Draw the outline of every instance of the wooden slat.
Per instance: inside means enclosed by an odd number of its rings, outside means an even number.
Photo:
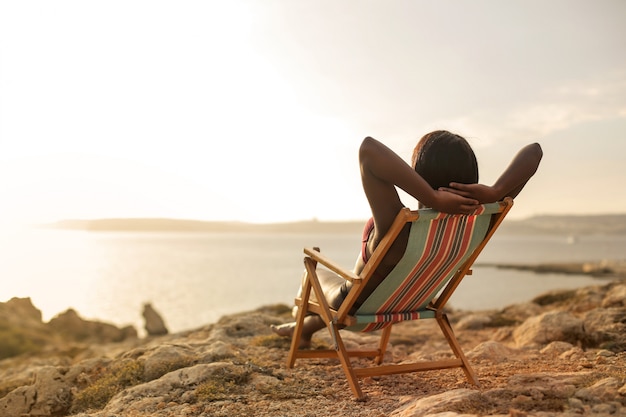
[[[352,272],[344,269],[336,263],[331,260],[322,254],[314,248],[304,248],[304,253],[330,270],[334,272],[342,277],[347,280],[353,282],[362,279],[357,275]]]
[[[367,368],[360,368],[354,369],[355,374],[360,378],[373,376],[399,374],[400,373],[407,373],[419,371],[423,371],[455,368],[463,366],[463,362],[459,359],[449,359],[451,360],[446,360],[426,362],[419,362],[403,364],[396,364],[376,366]]]
[[[336,350],[322,349],[314,349],[310,350],[299,350],[296,355],[300,358],[337,358],[338,354]],[[377,350],[348,350],[347,353],[349,357],[359,357],[372,358],[377,356],[380,352]]]

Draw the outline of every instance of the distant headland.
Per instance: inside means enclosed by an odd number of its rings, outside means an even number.
[[[360,233],[365,220],[345,221],[325,221],[313,220],[279,223],[257,223],[210,221],[164,218],[104,218],[89,220],[63,220],[42,225],[39,227],[69,230],[104,231],[163,232],[217,232],[230,233],[234,232],[285,233]],[[498,234],[519,234],[534,235],[541,234],[570,236],[574,237],[588,235],[626,235],[626,214],[608,214],[606,215],[547,215],[535,216],[521,220],[507,219],[499,230]]]

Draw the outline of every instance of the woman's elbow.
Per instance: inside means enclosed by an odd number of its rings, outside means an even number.
[[[541,145],[538,143],[534,143],[528,146],[530,147],[534,157],[539,161],[541,160],[543,155],[543,151]]]
[[[361,149],[372,147],[377,141],[373,138],[369,136],[368,136],[364,138],[361,144]]]
[[[361,162],[366,159],[375,152],[375,149],[378,142],[374,138],[368,136],[368,137],[364,138],[360,146],[359,151],[359,158]]]
[[[536,168],[539,164],[543,156],[543,151],[539,143],[533,143],[524,147],[520,154],[526,162],[533,164]]]

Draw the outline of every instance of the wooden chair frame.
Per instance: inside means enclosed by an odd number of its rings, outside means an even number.
[[[335,358],[339,360],[354,396],[359,400],[365,399],[358,380],[365,377],[451,368],[462,368],[468,381],[477,386],[478,380],[453,332],[451,325],[444,311],[444,307],[464,277],[471,274],[471,266],[502,222],[513,204],[512,198],[506,198],[500,205],[498,212],[492,214],[490,226],[482,240],[443,288],[436,300],[431,300],[427,309],[434,312],[434,317],[455,356],[454,359],[397,364],[382,365],[393,325],[382,329],[378,349],[346,349],[339,330],[356,324],[356,318],[349,313],[361,292],[406,223],[416,221],[420,215],[420,210],[412,211],[406,208],[400,212],[359,275],[344,269],[320,253],[319,248],[304,248],[304,258],[305,272],[301,295],[294,301],[298,309],[296,316],[296,323],[287,362],[287,367],[292,368],[297,358]],[[334,349],[313,350],[299,348],[304,318],[311,313],[318,314],[325,322],[334,344]],[[330,308],[325,298],[316,271],[318,263],[352,283],[352,287],[338,309]],[[367,357],[374,358],[374,366],[354,368],[350,357]],[[317,301],[310,299],[312,290]]]

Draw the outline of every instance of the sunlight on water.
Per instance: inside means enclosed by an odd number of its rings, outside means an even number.
[[[31,297],[35,306],[42,310],[45,321],[53,314],[73,308],[80,312],[88,310],[84,295],[89,294],[89,288],[97,277],[96,271],[102,261],[93,250],[94,242],[86,232],[68,232],[45,230],[17,229],[4,234],[0,244],[1,261],[0,266],[0,275],[2,279],[2,286],[0,293],[5,300],[14,297]]]
[[[353,251],[349,251],[348,263],[343,255],[347,242],[355,242],[354,236],[325,237],[290,235],[274,237],[264,235],[148,233],[94,233],[74,231],[25,230],[9,235],[5,233],[1,245],[0,275],[3,284],[0,290],[0,302],[15,297],[30,297],[34,305],[41,310],[45,321],[72,307],[84,318],[104,320],[119,325],[133,324],[140,332],[144,324],[141,315],[143,303],[150,302],[163,315],[170,330],[175,331],[199,326],[217,320],[222,315],[276,303],[292,303],[302,270],[302,247],[310,242],[324,246],[349,268],[354,260]]]

